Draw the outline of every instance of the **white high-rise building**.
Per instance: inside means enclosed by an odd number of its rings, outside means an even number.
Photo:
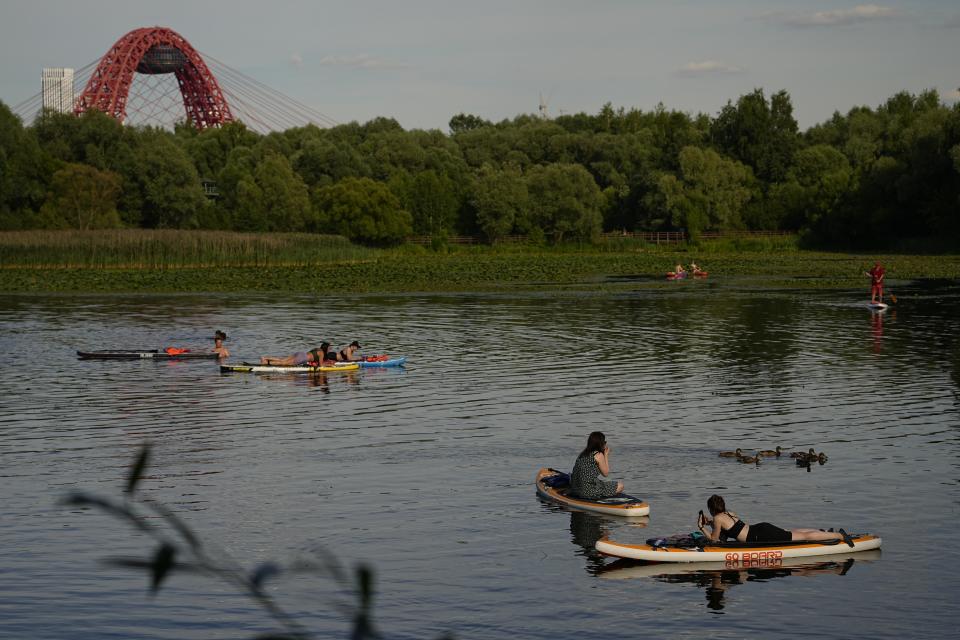
[[[74,68],[44,68],[42,72],[42,107],[64,113],[72,113],[74,98]]]

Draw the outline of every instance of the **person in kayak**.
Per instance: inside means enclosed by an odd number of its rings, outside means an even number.
[[[341,350],[338,352],[329,352],[329,359],[336,361],[356,361],[362,359],[355,356],[355,352],[362,348],[358,341],[355,340],[349,344],[346,348]]]
[[[682,264],[678,263],[675,267],[674,274],[675,277],[681,277],[687,273],[684,269]]]
[[[570,494],[574,496],[594,500],[612,497],[622,492],[623,488],[623,481],[610,481],[602,480],[600,476],[607,477],[610,470],[609,462],[610,448],[602,432],[596,431],[589,434],[587,445],[576,460],[570,478]]]
[[[291,355],[282,357],[268,356],[264,356],[260,358],[260,365],[289,366],[299,366],[311,363],[321,364],[325,361],[335,360],[335,355],[328,352],[331,346],[329,342],[323,342],[320,347],[304,352],[297,352]]]
[[[883,286],[885,271],[880,262],[878,260],[870,271],[865,272],[866,275],[871,278],[871,304],[878,302],[883,303]]]
[[[703,273],[703,272],[696,263],[692,262],[690,264],[690,272],[695,276]]]
[[[229,352],[225,346],[223,346],[223,341],[228,337],[222,330],[217,330],[214,335],[214,340],[215,344],[212,350],[213,352],[217,353],[220,359],[224,359],[229,357]]]
[[[712,518],[707,518],[701,510],[698,520],[698,528],[713,541],[725,541],[730,538],[742,542],[824,541],[842,538],[848,545],[853,546],[849,537],[842,529],[838,532],[831,532],[808,528],[785,530],[766,522],[760,522],[749,526],[734,513],[727,510],[723,497],[715,494],[708,499],[707,505]],[[709,534],[704,528],[709,525],[712,529]]]

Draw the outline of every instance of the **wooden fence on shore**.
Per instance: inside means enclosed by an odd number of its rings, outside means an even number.
[[[687,232],[682,231],[622,232],[609,232],[600,234],[601,241],[607,241],[621,239],[634,239],[656,244],[672,244],[684,242],[688,240]],[[797,232],[776,230],[740,230],[738,231],[705,231],[700,234],[700,239],[737,238],[758,238],[793,236]],[[485,239],[475,236],[446,236],[443,240],[448,244],[468,245],[485,243]],[[528,236],[522,235],[509,235],[496,240],[498,244],[524,243],[528,241]],[[418,245],[430,245],[433,241],[433,236],[415,236],[407,239],[408,243]]]

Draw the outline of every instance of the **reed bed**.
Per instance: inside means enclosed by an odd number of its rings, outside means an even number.
[[[299,233],[281,234],[238,233],[219,231],[148,230],[128,229],[123,230],[73,231],[17,231],[0,233],[0,265],[5,268],[52,269],[109,269],[154,270],[186,268],[307,266],[318,264],[369,259],[377,251],[352,244],[340,236]]]

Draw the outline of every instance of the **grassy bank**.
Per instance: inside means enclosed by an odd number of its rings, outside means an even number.
[[[870,255],[800,251],[793,238],[725,239],[706,241],[698,245],[653,245],[631,240],[557,247],[533,247],[525,245],[444,247],[439,251],[411,246],[381,250],[353,246],[341,238],[303,234],[234,234],[222,232],[127,231],[73,233],[23,232],[0,234],[0,292],[121,292],[125,291],[202,292],[283,291],[327,293],[575,288],[580,289],[669,286],[662,276],[676,264],[694,261],[711,273],[711,282],[731,276],[752,276],[759,283],[804,287],[864,287],[863,271],[877,258],[883,261],[893,279],[960,278],[960,256]]]

